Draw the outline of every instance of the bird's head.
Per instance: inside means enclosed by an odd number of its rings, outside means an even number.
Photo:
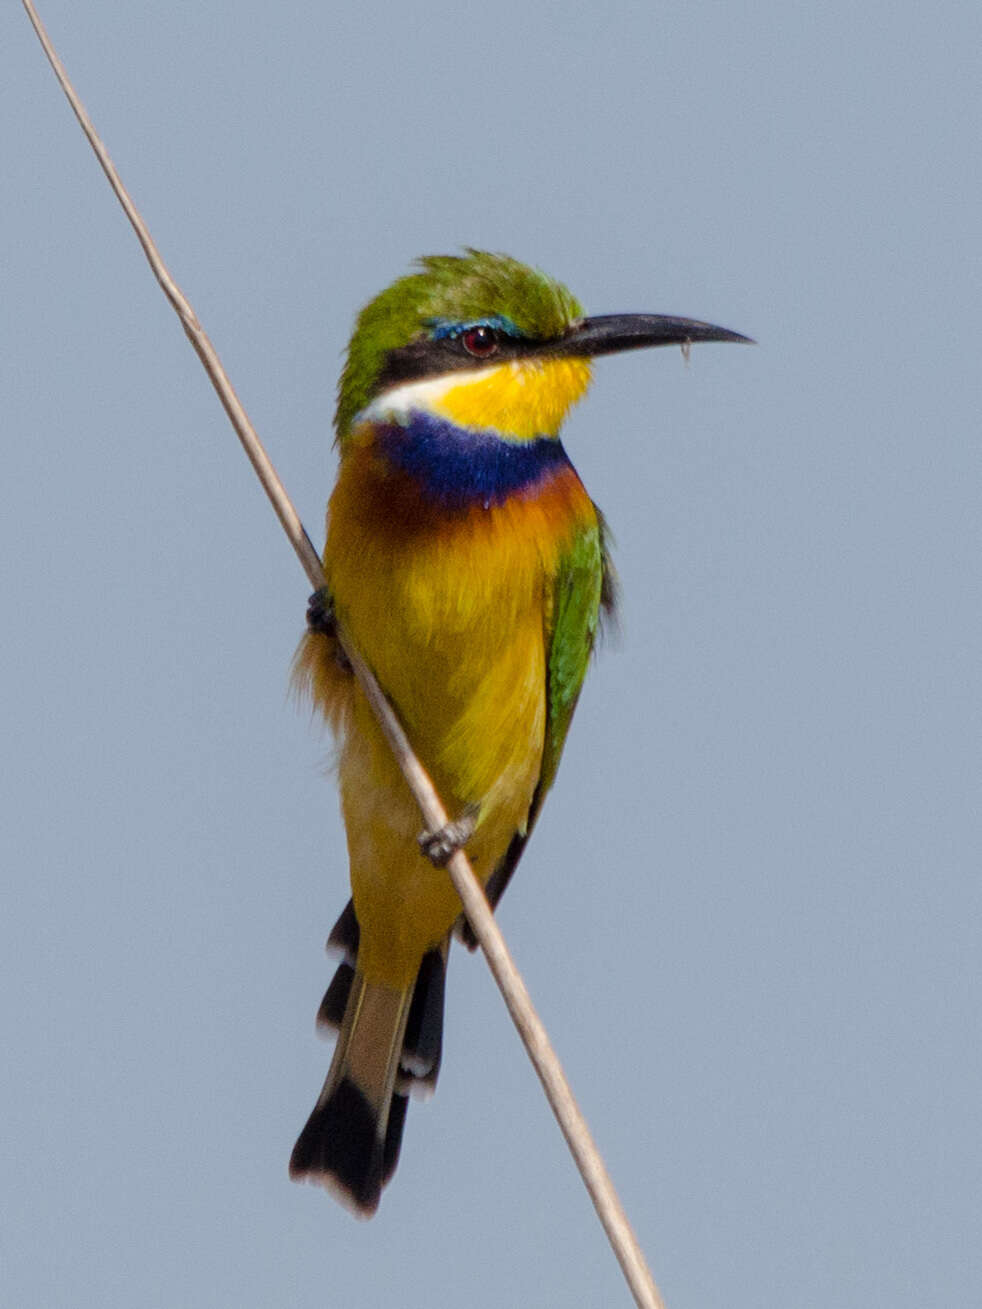
[[[394,282],[360,311],[339,386],[336,427],[342,447],[360,415],[397,418],[422,407],[462,427],[486,429],[517,441],[556,434],[569,408],[581,398],[589,383],[592,356],[647,346],[710,340],[744,341],[748,338],[708,324],[660,315],[614,315],[586,318],[573,294],[554,279],[507,256],[468,249],[462,256],[429,256],[418,260],[419,270]]]

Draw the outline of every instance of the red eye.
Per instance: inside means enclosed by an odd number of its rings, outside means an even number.
[[[462,335],[461,339],[467,352],[473,356],[481,359],[488,358],[498,350],[498,335],[494,328],[486,325],[479,325],[467,329]]]

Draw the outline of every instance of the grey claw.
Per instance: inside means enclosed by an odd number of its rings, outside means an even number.
[[[458,819],[450,821],[434,832],[423,832],[418,838],[418,843],[423,854],[437,867],[444,867],[455,852],[464,846],[473,834],[477,824],[477,806],[467,808]]]

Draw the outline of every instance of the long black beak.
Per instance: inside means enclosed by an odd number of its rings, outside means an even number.
[[[590,357],[640,348],[669,345],[686,345],[697,342],[721,342],[754,343],[751,338],[718,326],[685,318],[652,314],[616,314],[588,317],[570,329],[564,337],[550,344],[547,353],[552,355]]]

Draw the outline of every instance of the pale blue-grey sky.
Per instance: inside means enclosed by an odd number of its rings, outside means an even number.
[[[567,426],[566,446],[613,528],[623,591],[622,625],[591,671],[557,786],[500,915],[672,1309],[908,1309],[982,1303],[982,1056],[980,1052],[980,365],[980,11],[977,4],[605,4],[161,4],[43,2],[42,13],[133,194],[215,341],[316,541],[333,473],[330,424],[339,359],[356,309],[419,255],[473,245],[507,251],[564,279],[592,312],[659,310],[710,319],[759,338],[757,349],[716,346],[600,360],[592,393]],[[411,1110],[401,1167],[374,1221],[358,1225],[323,1193],[289,1183],[285,1163],[330,1059],[312,1024],[330,969],[322,943],[348,892],[326,740],[286,698],[287,669],[302,623],[307,584],[53,79],[18,4],[0,14],[2,377],[4,444],[0,986],[0,1303],[19,1309],[626,1305],[619,1274],[482,962],[457,950],[451,962],[447,1046],[436,1099]]]

